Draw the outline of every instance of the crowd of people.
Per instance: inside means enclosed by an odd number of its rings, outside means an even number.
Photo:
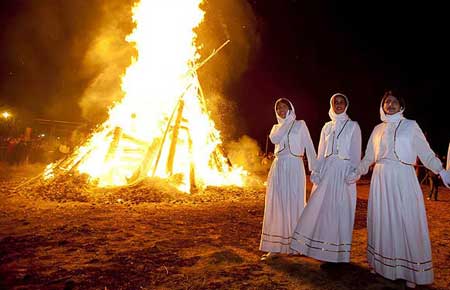
[[[0,161],[13,166],[36,163],[48,163],[59,159],[70,153],[73,147],[72,142],[69,138],[60,138],[56,137],[52,138],[46,138],[42,136],[34,136],[30,138],[26,138],[25,135],[16,136],[0,137]]]

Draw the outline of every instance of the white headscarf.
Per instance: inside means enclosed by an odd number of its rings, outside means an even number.
[[[285,98],[279,98],[275,103],[274,110],[275,108],[275,114],[279,125],[283,124],[288,117],[292,118],[292,120],[294,120],[296,119],[295,110],[293,105],[291,101]],[[276,108],[277,108],[277,104],[282,100],[287,101],[290,105],[291,108],[286,115],[286,118],[282,118],[282,117],[278,115]]]
[[[346,112],[349,106],[349,101],[347,97],[343,94],[339,93],[334,93],[336,94],[333,94],[330,100],[330,104],[329,115],[334,124],[333,125],[334,128],[340,123],[344,122],[349,119],[348,114],[347,116]],[[346,102],[346,106],[344,112],[340,113],[341,114],[336,114],[333,108],[333,105],[332,105],[334,97],[337,97],[335,96],[340,96],[344,98]]]
[[[336,134],[339,135],[338,131],[339,132],[343,129],[345,125],[347,120],[349,120],[349,118],[346,112],[348,108],[349,104],[349,100],[348,99],[344,94],[340,93],[334,93],[330,99],[330,104],[329,115],[332,121],[332,131],[329,133],[334,132],[334,139],[336,136]],[[343,112],[339,114],[336,114],[333,108],[333,99],[337,96],[339,96],[344,98],[346,102],[346,106]],[[333,146],[334,142],[326,142],[326,152],[333,152]]]
[[[380,107],[380,118],[382,122],[393,123],[397,122],[403,119],[404,119],[403,112],[404,112],[404,108],[402,106],[400,111],[392,115],[389,115],[384,112],[383,108],[383,104],[384,98],[381,102]]]

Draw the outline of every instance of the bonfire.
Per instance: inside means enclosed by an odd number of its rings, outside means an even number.
[[[127,69],[122,79],[123,99],[110,107],[108,119],[97,127],[93,134],[67,158],[48,165],[43,175],[47,183],[62,175],[87,174],[90,183],[103,187],[134,185],[148,177],[155,177],[167,179],[181,191],[190,192],[207,186],[244,185],[244,178],[247,173],[242,167],[232,165],[222,149],[222,138],[210,115],[205,97],[196,71],[229,42],[227,41],[209,56],[203,59],[197,52],[195,28],[202,22],[205,13],[200,9],[201,0],[159,1],[143,0],[133,8],[133,19],[136,24],[134,31],[127,37],[127,41],[135,45],[138,55]]]

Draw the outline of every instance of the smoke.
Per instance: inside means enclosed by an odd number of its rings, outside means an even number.
[[[100,85],[111,88],[107,93],[116,91],[120,84],[118,79],[128,65],[133,52],[131,47],[123,38],[132,31],[131,14],[132,0],[53,1],[55,0],[19,1],[2,1],[0,15],[2,52],[0,54],[0,95],[9,105],[33,112],[38,116],[65,120],[69,119],[78,120],[82,112],[86,116],[91,116],[98,112],[107,110],[101,102],[97,102],[96,108],[92,107],[93,99],[87,97],[91,92],[100,96],[96,87]],[[119,76],[115,78],[111,76],[103,77],[110,73]],[[117,94],[112,94],[111,100],[118,98]],[[78,103],[83,104],[81,110]]]
[[[137,52],[125,39],[132,31],[135,25],[132,21],[132,5],[139,0],[58,1],[50,0],[30,1],[18,0],[16,1],[1,1],[0,12],[0,40],[3,46],[0,55],[0,97],[9,105],[20,107],[26,111],[32,111],[39,117],[79,121],[80,117],[97,124],[106,117],[108,109],[114,102],[122,98],[121,79]],[[245,0],[205,0],[202,6],[206,13],[204,21],[197,30],[197,45],[201,46],[200,53],[203,59],[228,39],[232,41],[198,71],[209,109],[218,129],[222,132],[224,139],[232,139],[246,131],[244,119],[240,116],[238,103],[227,92],[246,70],[259,46],[259,35],[257,22],[250,5]]]
[[[82,112],[83,117],[97,122],[105,117],[107,110],[114,102],[119,100],[123,97],[123,93],[121,89],[121,79],[127,67],[131,64],[132,56],[136,57],[136,51],[132,45],[125,41],[125,37],[132,32],[133,24],[131,20],[132,15],[131,11],[132,1],[118,2],[107,2],[102,3],[102,13],[103,17],[96,35],[85,54],[82,64],[83,68],[83,74],[91,77],[90,83],[85,90],[79,102]]]
[[[200,80],[207,97],[208,107],[215,122],[225,139],[230,139],[244,131],[242,126],[234,126],[238,123],[243,125],[242,118],[237,115],[238,107],[226,94],[226,90],[237,80],[246,69],[259,44],[256,21],[251,8],[247,1],[237,0],[222,1],[218,0],[212,0],[203,2],[205,13],[204,20],[197,30],[198,35],[197,44],[201,47],[200,52],[203,59],[228,39],[232,42],[220,52],[203,67],[199,71]],[[136,52],[131,44],[125,42],[125,37],[131,32],[133,25],[131,21],[131,3],[119,4],[114,1],[102,3],[102,13],[103,17],[95,38],[91,43],[83,61],[84,75],[93,76],[79,103],[84,117],[94,121],[105,117],[107,108],[124,96],[120,88],[121,79],[126,69],[130,64],[132,56],[136,56]]]
[[[227,93],[240,78],[254,59],[260,45],[259,29],[256,18],[248,1],[238,0],[210,0],[204,2],[203,8],[206,13],[203,23],[199,26],[197,44],[201,44],[200,54],[204,60],[212,51],[222,45],[226,40],[232,41],[198,71],[201,84],[205,92],[208,106],[212,117],[216,123],[217,127],[222,133],[225,139],[232,139],[246,132],[244,117],[239,115],[239,107],[233,97]]]
[[[228,157],[233,165],[242,166],[243,168],[251,173],[258,175],[265,175],[267,171],[267,166],[262,161],[263,155],[257,141],[246,135],[244,135],[236,141],[232,141],[228,143],[225,147]]]

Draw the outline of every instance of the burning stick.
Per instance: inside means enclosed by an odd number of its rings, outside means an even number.
[[[205,64],[221,50],[229,43],[231,42],[231,40],[227,40],[218,48],[213,50],[213,52],[204,60],[198,64],[193,67],[188,73],[191,72],[197,72],[198,68],[199,69]]]
[[[152,176],[154,176],[157,168],[162,151],[165,140],[170,127],[170,123],[171,123],[176,111],[176,109],[181,101],[184,95],[188,90],[191,87],[192,83],[190,83],[186,88],[180,97],[170,117],[164,133],[158,153],[155,165],[153,169]]]
[[[173,174],[173,164],[176,147],[180,125],[182,118],[184,103],[183,99],[181,99],[178,106],[178,111],[177,116],[174,127],[172,131],[172,138],[170,147],[169,151],[169,155],[167,163],[166,168],[168,174],[171,175]]]
[[[114,155],[118,147],[120,139],[122,135],[122,128],[118,127],[116,127],[113,132],[114,136],[109,148],[106,156],[105,157],[105,162],[109,161]]]
[[[182,99],[187,91],[189,90],[193,83],[189,83],[184,92],[180,95],[179,100],[176,105],[168,122],[162,139],[160,148],[158,152],[157,158],[153,169],[152,176],[154,176],[159,163],[160,157],[165,140],[177,107],[178,107],[178,111],[177,118],[173,131],[172,138],[167,165],[167,172],[172,175],[173,163],[173,159],[175,154],[176,140],[178,133],[179,126],[181,121],[184,104],[184,102]],[[187,74],[193,74],[204,65],[230,42],[230,40],[226,40],[219,48],[213,50],[213,52],[204,60],[198,64],[193,67]],[[197,78],[196,84],[199,89],[201,103],[204,110],[206,109],[206,104],[203,92]]]

